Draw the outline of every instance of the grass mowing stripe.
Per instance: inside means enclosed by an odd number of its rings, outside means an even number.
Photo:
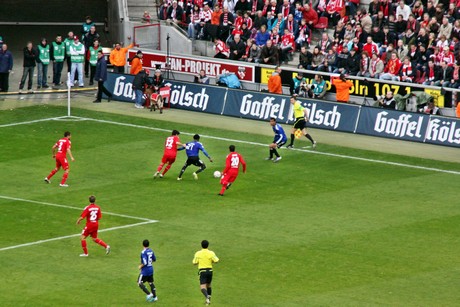
[[[59,207],[68,209],[79,210],[81,211],[83,209],[79,208],[70,206],[51,203],[38,201],[31,200],[0,195],[0,199],[12,200],[16,201],[32,203],[50,206]],[[145,221],[150,222],[158,222],[158,220],[154,220],[140,217],[137,217],[121,214],[109,212],[104,212],[105,215],[109,215],[127,218]]]
[[[406,164],[402,163],[372,159],[346,155],[323,152],[312,150],[292,148],[292,150],[333,157],[347,159],[362,161],[366,162],[383,164],[402,167],[417,169],[428,171],[438,172],[452,174],[456,175],[460,175],[460,171],[447,170],[435,168],[420,166]],[[138,125],[133,124],[116,122],[112,121],[88,118],[81,118],[87,120],[91,120],[97,122],[131,127],[135,128],[139,128],[157,131],[170,132],[171,130],[160,128]],[[234,139],[225,138],[207,135],[200,135],[203,137],[224,141],[228,141],[258,146],[262,146],[266,147],[267,144]],[[195,133],[181,132],[183,134],[192,136]],[[287,150],[286,148],[283,149]]]
[[[69,238],[76,237],[81,235],[81,233],[77,233],[79,234],[76,234],[64,236],[48,239],[31,242],[18,245],[1,248],[0,247],[0,251],[2,251],[14,249],[24,247],[55,241]],[[129,228],[147,224],[155,223],[158,222],[154,220],[151,220],[147,221],[138,223],[119,226],[103,229],[98,230],[99,234],[101,232],[106,232],[114,230]]]

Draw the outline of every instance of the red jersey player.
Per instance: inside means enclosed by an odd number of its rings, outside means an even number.
[[[47,183],[51,183],[50,179],[58,172],[61,167],[65,170],[60,184],[61,187],[68,187],[66,181],[68,177],[69,169],[69,164],[67,158],[67,151],[72,161],[75,160],[71,152],[71,141],[70,143],[71,133],[67,131],[64,134],[64,138],[62,138],[56,142],[52,148],[53,156],[56,161],[56,167],[51,172],[44,180]]]
[[[176,130],[173,130],[171,135],[166,139],[165,144],[164,154],[155,174],[154,173],[154,178],[157,178],[159,175],[161,179],[171,167],[174,162],[175,162],[177,154],[178,146],[183,146],[178,136],[180,132]],[[167,164],[163,172],[161,172],[165,164]]]
[[[95,196],[90,196],[89,199],[90,205],[86,206],[81,215],[77,220],[76,224],[80,224],[83,219],[86,219],[86,225],[82,232],[81,239],[81,243],[84,253],[79,255],[82,257],[87,257],[88,255],[87,245],[86,238],[91,235],[93,241],[98,244],[102,246],[106,249],[106,254],[110,254],[110,246],[103,241],[97,237],[98,231],[98,225],[99,227],[98,221],[101,219],[102,215],[100,207],[95,204],[96,198]]]
[[[230,152],[226,158],[226,164],[225,168],[222,173],[223,174],[220,183],[222,185],[222,189],[218,195],[223,197],[225,190],[229,189],[232,184],[236,179],[238,175],[239,171],[240,163],[243,169],[243,173],[247,172],[246,171],[246,163],[241,155],[235,151],[235,146],[230,144],[229,148]]]

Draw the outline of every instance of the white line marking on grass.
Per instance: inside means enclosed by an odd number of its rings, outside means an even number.
[[[435,172],[446,173],[457,175],[460,175],[460,171],[447,170],[435,168],[413,165],[395,162],[373,159],[330,153],[317,151],[315,150],[310,150],[293,148],[288,150],[298,151],[327,156],[339,158],[348,159],[366,162],[376,163],[389,165],[403,167]],[[153,127],[124,123],[117,122],[105,120],[96,119],[88,118],[84,118],[84,119],[102,123],[106,123],[123,126],[166,132],[170,132],[171,130]],[[200,136],[212,139],[252,145],[258,146],[262,146],[266,147],[268,144],[232,139],[225,138],[207,135],[202,135]],[[190,135],[194,135],[194,133],[182,132],[180,134]],[[289,149],[283,148],[287,150]]]
[[[60,120],[68,117],[66,116],[60,116],[62,117],[58,117],[50,118],[40,119],[29,121],[13,123],[0,125],[0,128],[15,126],[20,125],[31,124],[39,122],[55,120]]]
[[[13,249],[35,245],[65,239],[70,238],[77,237],[81,235],[81,233],[70,235],[65,236],[57,237],[49,239],[34,241],[36,242],[32,242],[1,248],[0,247],[0,251],[10,250]],[[99,230],[98,232],[106,232],[121,229],[134,227],[148,224],[155,223],[158,221],[152,220],[148,220],[148,221],[132,224],[113,227]]]
[[[70,206],[39,201],[31,200],[0,195],[0,199],[3,199],[16,201],[25,202],[43,205],[57,207],[76,210],[83,211],[83,208],[81,208]],[[109,215],[121,217],[150,222],[158,222],[158,220],[154,220],[146,218],[132,216],[121,214],[109,212],[103,212],[104,215]]]

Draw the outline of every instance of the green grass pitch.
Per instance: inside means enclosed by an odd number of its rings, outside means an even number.
[[[248,142],[268,144],[272,137],[81,110],[77,109],[73,115],[163,129],[169,132],[90,121],[71,121],[53,120],[0,128],[0,226],[0,306],[141,306],[147,304],[143,293],[136,284],[142,239],[149,238],[158,259],[155,265],[155,278],[160,306],[203,306],[205,301],[199,290],[197,270],[191,263],[202,239],[208,239],[221,262],[215,266],[212,306],[458,306],[460,299],[460,210],[458,192],[460,175],[316,154],[308,152],[281,150],[283,160],[276,164],[264,161],[269,149]],[[201,141],[215,161],[211,163],[203,156],[208,168],[196,181],[192,179],[193,165],[188,169],[179,183],[176,178],[185,159],[184,152],[179,152],[176,162],[164,179],[153,180],[152,176],[162,156],[164,140],[172,129],[223,138],[222,140],[202,137]],[[88,241],[90,257],[80,259],[81,248],[78,236],[8,249],[23,244],[78,234],[82,228],[74,223],[92,193],[103,211],[120,215],[103,214],[99,229],[116,228],[99,234],[113,249],[107,257],[103,248]],[[66,129],[72,132],[72,151],[76,159],[72,164],[67,189],[58,187],[62,171],[47,185],[42,180],[54,166],[50,148]],[[211,175],[216,170],[222,170],[230,141],[224,139],[248,141],[235,144],[248,163],[247,173],[241,175],[224,197],[218,197],[220,182]],[[318,151],[458,171],[460,165],[332,146],[322,144]],[[65,115],[65,109],[58,107],[31,107],[0,112],[0,125]],[[160,221],[143,225],[131,226],[142,221],[121,215]],[[191,140],[191,136],[181,133],[181,141]],[[36,201],[27,202],[7,197]],[[271,128],[262,123],[263,130]],[[63,205],[57,207],[40,203]]]

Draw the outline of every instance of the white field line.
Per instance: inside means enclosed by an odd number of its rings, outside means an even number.
[[[57,237],[49,239],[34,241],[36,242],[31,242],[17,245],[0,248],[0,251],[10,250],[13,249],[35,245],[65,239],[70,238],[77,237],[81,235],[81,233],[70,235],[65,236]],[[154,220],[153,220],[149,220],[143,222],[132,224],[113,227],[99,230],[98,232],[106,232],[121,229],[134,227],[149,224],[158,222]]]
[[[359,161],[382,164],[428,171],[458,175],[460,175],[460,171],[447,170],[429,167],[420,166],[407,164],[388,161],[351,156],[346,155],[323,152],[314,150],[309,150],[297,148],[289,149],[290,150],[293,150],[332,157],[355,160]],[[96,122],[105,123],[136,128],[146,129],[150,130],[166,132],[170,132],[170,129],[165,129],[145,126],[111,121],[88,118],[82,118],[82,119],[95,121]],[[235,143],[240,143],[258,146],[262,146],[267,147],[267,144],[234,139],[225,138],[207,135],[200,135],[204,137],[217,140],[232,142]],[[195,133],[181,132],[183,134],[192,136]]]
[[[81,208],[70,206],[39,201],[31,200],[0,195],[0,199],[12,200],[15,201],[32,203],[42,205],[57,207],[76,210],[83,211],[83,208]],[[103,215],[109,215],[138,220],[144,221],[155,222],[159,222],[156,220],[145,218],[132,216],[121,214],[109,212],[103,212]]]
[[[0,128],[15,126],[20,125],[31,124],[39,122],[55,120],[60,120],[68,117],[66,116],[62,116],[60,117],[48,118],[40,119],[29,121],[15,123],[5,124],[0,125]]]

